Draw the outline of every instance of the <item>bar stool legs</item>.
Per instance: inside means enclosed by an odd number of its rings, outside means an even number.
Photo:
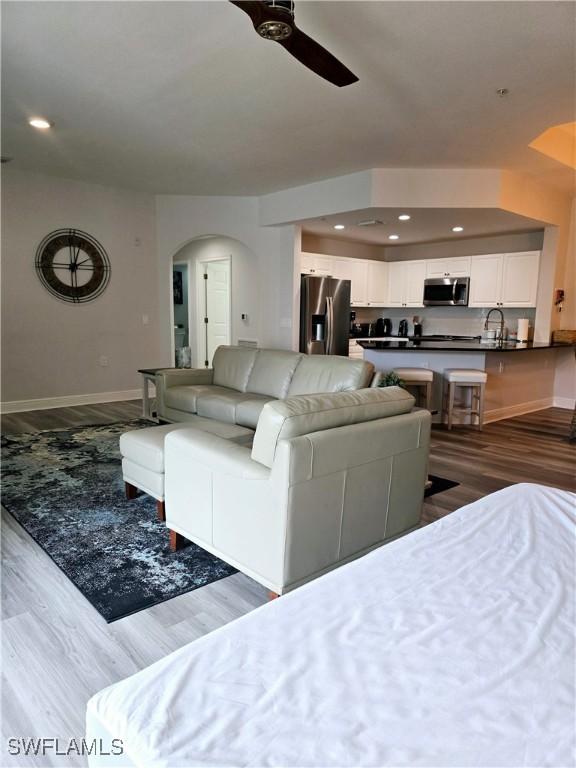
[[[483,371],[471,369],[446,369],[444,373],[445,381],[443,401],[443,416],[449,431],[454,426],[454,412],[464,413],[470,417],[471,425],[475,424],[478,430],[482,430],[483,426],[485,383],[488,375]],[[455,406],[456,387],[470,391],[470,407]]]

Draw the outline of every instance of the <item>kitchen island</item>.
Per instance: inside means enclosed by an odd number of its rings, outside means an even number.
[[[576,391],[576,368],[575,353],[576,345],[539,342],[515,343],[482,343],[479,338],[437,337],[387,337],[382,339],[358,340],[357,344],[364,349],[363,358],[373,364],[378,371],[388,371],[404,367],[427,368],[434,371],[433,398],[433,409],[439,411],[434,421],[441,421],[443,373],[446,368],[473,368],[486,371],[488,378],[485,395],[485,423],[553,406],[554,402],[554,379],[559,359],[563,368],[574,369],[574,387]]]

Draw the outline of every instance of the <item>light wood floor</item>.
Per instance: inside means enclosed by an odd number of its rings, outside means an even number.
[[[194,639],[265,603],[267,591],[240,573],[108,625],[35,542],[4,510],[2,514],[2,547],[3,569],[2,591],[3,707],[1,766],[67,766],[86,765],[82,758],[12,757],[6,754],[6,740],[11,737],[53,737],[82,739],[86,700],[100,689],[139,670]],[[536,482],[576,491],[575,467],[576,447],[567,443],[571,412],[559,409],[549,409],[537,413],[488,425],[482,433],[466,428],[448,432],[436,428],[433,433],[430,472],[459,482],[460,486],[426,500],[422,523],[427,523],[495,490],[517,482]],[[3,418],[3,432],[10,433],[108,422],[140,416],[140,405],[138,401],[8,415]]]

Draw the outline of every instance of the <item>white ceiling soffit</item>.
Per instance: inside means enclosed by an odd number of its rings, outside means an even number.
[[[3,2],[3,154],[13,157],[15,167],[154,192],[213,195],[256,195],[373,167],[434,168],[512,168],[540,174],[541,180],[566,188],[572,184],[571,172],[527,146],[546,127],[574,120],[574,3],[549,0],[530,2],[334,2],[296,1],[297,24],[342,60],[361,80],[340,90],[310,72],[278,45],[258,38],[247,16],[225,0],[208,2]],[[50,132],[35,131],[26,124],[31,115],[43,115],[56,124]],[[510,89],[505,99],[495,95],[501,86]]]
[[[544,227],[545,223],[499,209],[441,208],[410,209],[368,208],[317,219],[310,219],[299,222],[304,232],[321,237],[346,240],[389,247],[418,243],[431,242],[482,236],[534,231]],[[407,214],[411,216],[410,220],[400,221],[398,217],[402,214]],[[455,233],[451,230],[455,226],[462,226],[464,231]],[[359,225],[359,222],[377,221],[382,223]],[[334,225],[344,225],[345,229],[335,230]],[[390,240],[389,235],[398,235],[398,240]]]

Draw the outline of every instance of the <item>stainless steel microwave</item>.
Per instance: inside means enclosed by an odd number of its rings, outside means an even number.
[[[468,306],[469,286],[470,278],[466,277],[446,277],[444,278],[432,278],[424,280],[424,289],[423,304],[426,306]]]

